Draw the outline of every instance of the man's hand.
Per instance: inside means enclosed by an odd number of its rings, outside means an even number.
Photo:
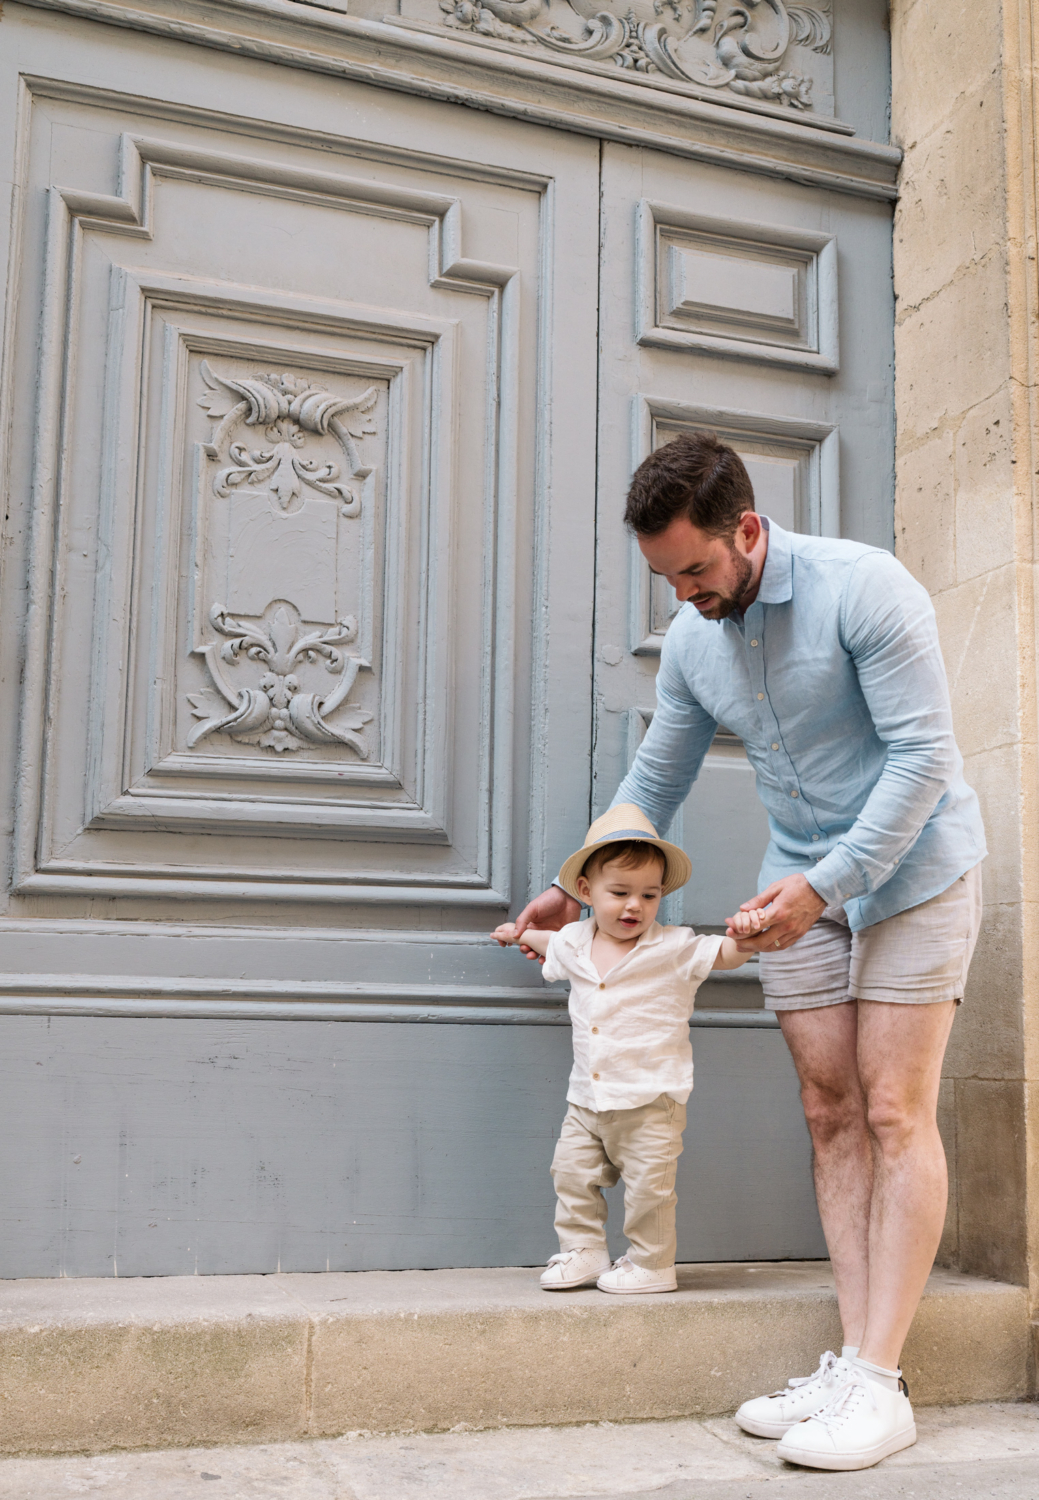
[[[827,904],[802,874],[794,874],[774,883],[757,896],[741,905],[740,913],[761,912],[764,924],[757,936],[744,936],[745,921],[741,920],[739,914],[727,920],[727,935],[736,940],[740,952],[755,952],[785,950],[805,934],[821,915]]]
[[[529,959],[537,959],[543,963],[545,959],[521,941],[522,932],[528,927],[546,931],[558,931],[564,926],[578,919],[581,909],[578,902],[557,886],[553,886],[529,903],[519,915],[515,923],[516,935],[522,953]]]

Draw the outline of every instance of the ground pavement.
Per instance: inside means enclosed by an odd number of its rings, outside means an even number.
[[[1001,1403],[919,1410],[917,1445],[864,1474],[826,1475],[787,1466],[775,1457],[775,1444],[743,1435],[731,1419],[634,1423],[391,1436],[352,1435],[331,1441],[66,1457],[0,1459],[0,1500],[182,1500],[195,1496],[205,1500],[789,1500],[899,1500],[1039,1500],[1039,1403]]]

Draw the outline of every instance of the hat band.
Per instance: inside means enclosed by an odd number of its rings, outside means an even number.
[[[620,829],[602,836],[593,842],[597,843],[624,838],[633,838],[647,840],[656,838],[656,834],[648,834],[644,829]]]

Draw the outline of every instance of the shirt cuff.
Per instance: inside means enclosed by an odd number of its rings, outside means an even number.
[[[855,861],[848,856],[838,847],[806,873],[805,877],[816,892],[829,905],[842,905],[847,901],[865,893],[866,885]]]

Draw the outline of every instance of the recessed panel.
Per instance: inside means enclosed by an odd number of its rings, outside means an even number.
[[[833,236],[812,230],[701,215],[673,206],[645,201],[639,206],[636,293],[639,341],[643,346],[682,349],[830,373],[837,369],[836,241]]]
[[[708,429],[735,449],[745,464],[754,492],[756,509],[787,530],[826,535],[839,534],[839,439],[835,427],[760,414],[696,406],[639,397],[636,404],[636,449],[632,457],[634,468],[651,452],[683,433]],[[644,558],[633,541],[630,555],[632,572],[629,648],[637,655],[657,655],[678,606],[677,597],[664,578],[651,574]]]

